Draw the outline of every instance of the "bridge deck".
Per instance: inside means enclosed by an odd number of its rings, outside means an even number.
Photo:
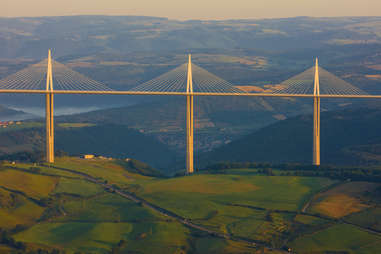
[[[318,95],[310,94],[285,94],[277,93],[279,94],[267,93],[224,93],[202,92],[186,93],[188,92],[157,92],[149,91],[151,92],[137,91],[87,91],[77,90],[79,91],[71,90],[55,90],[51,91],[41,90],[36,90],[4,89],[0,90],[0,94],[3,93],[31,94],[82,94],[105,95],[170,95],[185,96],[189,95],[198,96],[235,96],[258,97],[290,97],[311,98],[315,97],[326,98],[355,98],[376,99],[380,99],[381,95],[365,95],[335,94],[322,94]]]

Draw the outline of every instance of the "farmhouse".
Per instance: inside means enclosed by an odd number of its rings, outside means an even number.
[[[83,158],[86,159],[91,159],[95,158],[95,156],[91,154],[90,154],[83,155]]]

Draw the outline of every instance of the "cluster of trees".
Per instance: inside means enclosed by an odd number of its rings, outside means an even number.
[[[12,237],[10,232],[1,228],[0,229],[0,245],[5,245],[15,249],[12,253],[23,254],[65,254],[65,251],[57,249],[53,249],[47,250],[42,249],[28,250],[27,246],[22,242],[17,241]],[[16,229],[12,230],[12,232],[18,231],[17,226]],[[74,254],[83,254],[80,252],[76,253]]]
[[[210,165],[203,169],[211,173],[226,173],[230,169],[240,169],[238,168],[256,169],[259,174],[271,175],[269,176],[275,175],[274,170],[278,170],[282,176],[288,176],[292,175],[297,176],[326,177],[334,179],[345,180],[360,181],[381,182],[381,169],[366,167],[351,167],[329,166],[321,166],[297,164],[277,164],[263,163],[245,162],[241,163],[237,162],[222,162]]]
[[[58,249],[46,250],[42,249],[38,249],[36,250],[31,250],[23,252],[18,252],[18,254],[65,254],[65,251],[63,251]]]
[[[269,163],[265,163],[245,162],[219,162],[217,163],[211,164],[205,167],[203,170],[220,170],[229,169],[246,168],[250,168],[254,169],[271,167],[273,165]]]
[[[127,246],[127,241],[125,240],[120,240],[118,244],[112,248],[111,254],[117,254],[121,253],[120,251],[125,247]]]
[[[18,250],[25,250],[26,246],[21,242],[15,241],[14,239],[7,231],[0,228],[0,244],[3,244],[9,246]]]
[[[44,160],[44,156],[42,152],[42,151],[29,152],[25,151],[23,152],[21,152],[10,154],[1,155],[0,158],[1,161],[19,161],[35,163],[39,163],[43,161]]]
[[[135,159],[129,159],[121,162],[125,169],[129,171],[129,172],[136,173],[147,176],[161,177],[162,176],[161,172],[153,168],[149,165],[145,163]]]
[[[0,155],[0,161],[17,161],[35,163],[41,163],[44,161],[45,157],[43,151],[32,151],[34,152],[27,151],[24,151],[20,152],[9,154]],[[68,155],[69,154],[64,151],[60,150],[56,150],[55,152],[55,156],[59,157],[68,156]]]

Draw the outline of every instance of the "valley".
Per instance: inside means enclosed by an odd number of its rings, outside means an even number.
[[[368,99],[321,98],[319,126],[321,165],[312,165],[313,121],[313,98],[280,97],[198,96],[194,97],[194,173],[186,165],[186,98],[182,96],[143,96],[54,94],[54,141],[55,163],[46,163],[45,96],[40,94],[3,94],[0,98],[0,254],[96,254],[184,253],[329,254],[375,254],[381,249],[381,139],[379,133],[381,122],[381,101]],[[249,93],[268,92],[286,85],[303,87],[305,94],[317,83],[312,75],[297,75],[314,66],[317,57],[320,66],[339,79],[329,79],[320,68],[321,93],[340,94],[346,90],[334,90],[347,81],[352,92],[371,95],[381,95],[381,17],[297,17],[274,19],[220,20],[176,20],[146,16],[83,16],[0,18],[0,88],[25,88],[29,79],[34,85],[45,88],[46,72],[34,69],[10,80],[4,78],[46,58],[50,48],[54,59],[79,73],[53,71],[53,89],[72,89],[82,85],[83,75],[113,90],[128,91],[186,63],[191,53],[195,69],[193,80],[197,90],[207,81],[219,89],[210,76],[217,75],[228,82],[224,83]],[[164,89],[183,79],[180,74],[172,80],[163,79]]]

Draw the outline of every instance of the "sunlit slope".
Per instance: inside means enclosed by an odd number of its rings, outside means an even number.
[[[38,218],[43,215],[44,208],[34,202],[23,195],[17,194],[13,192],[0,189],[0,228],[7,229],[13,228],[18,225],[33,225]]]
[[[322,254],[330,251],[371,254],[381,246],[379,231],[379,184],[366,182],[342,182],[328,178],[292,176],[296,169],[287,172],[273,169],[274,176],[268,176],[255,169],[233,169],[204,172],[189,176],[165,178],[146,165],[135,162],[131,164],[125,161],[96,159],[90,160],[63,156],[50,166],[17,163],[0,165],[0,175],[12,179],[11,183],[0,182],[0,227],[11,231],[14,239],[25,243],[28,250],[34,248],[54,248],[74,254],[79,251],[86,253],[109,253],[113,251],[121,253],[249,253],[261,250],[262,246],[274,248],[274,252],[268,250],[264,253],[281,253],[277,249],[291,248],[299,253],[309,253],[310,249],[317,253]],[[135,202],[118,194],[117,189],[143,199],[165,211],[173,213],[196,225],[231,236],[233,240],[224,239],[193,228],[170,216],[166,216],[140,202]],[[48,187],[40,187],[37,182],[42,183]],[[105,188],[104,183],[114,186]],[[246,241],[254,241],[257,246]],[[5,189],[12,185],[12,190]],[[342,206],[335,206],[337,202]]]
[[[288,229],[291,217],[287,213],[297,212],[314,193],[334,182],[325,178],[291,177],[274,177],[251,175],[240,176],[233,173],[232,175],[197,175],[158,181],[150,181],[142,183],[137,195],[141,196],[155,204],[191,220],[195,223],[201,224],[223,233],[229,233],[242,237],[264,241],[269,241]],[[268,216],[272,216],[274,221],[267,221]],[[279,210],[285,213],[270,212]]]
[[[139,180],[143,180],[150,179],[154,176],[159,176],[162,174],[160,172],[150,167],[146,164],[137,161],[131,158],[130,161],[117,160],[99,159],[92,159],[86,160],[81,158],[69,157],[61,157],[56,159],[54,167],[62,171],[72,171],[85,174],[93,177],[102,179],[106,181],[111,184],[118,184],[122,187],[127,186]]]
[[[90,199],[85,199],[67,202],[63,207],[67,215],[59,217],[54,220],[55,221],[38,224],[27,230],[16,235],[16,239],[32,243],[36,243],[44,245],[52,246],[73,251],[81,250],[86,252],[107,253],[123,239],[129,246],[125,248],[132,251],[151,251],[159,253],[165,253],[165,249],[174,252],[180,249],[182,245],[187,246],[186,239],[189,231],[178,223],[172,222],[166,222],[163,217],[157,216],[148,210],[132,202],[112,194],[103,194],[99,196],[94,196]]]
[[[4,188],[22,193],[28,193],[28,197],[29,196],[35,199],[40,199],[48,197],[49,193],[55,188],[59,178],[49,176],[45,176],[37,175],[23,171],[18,171],[10,169],[5,169],[0,171],[0,185]]]
[[[37,209],[31,206],[28,207],[36,212],[40,211],[40,214],[30,219],[26,214],[14,213],[14,220],[26,229],[19,230],[12,236],[18,241],[24,242],[28,248],[53,248],[64,250],[68,253],[75,253],[79,251],[95,253],[109,253],[117,248],[123,253],[186,253],[190,252],[203,253],[212,251],[220,253],[247,253],[250,249],[247,245],[216,238],[200,234],[171,219],[111,192],[105,191],[101,186],[87,180],[87,175],[120,187],[129,189],[138,183],[159,180],[150,176],[141,175],[159,173],[136,162],[132,165],[122,161],[96,160],[86,160],[66,157],[57,159],[57,163],[53,167],[35,166],[28,164],[5,165],[9,172],[29,174],[44,179],[46,174],[57,181],[55,187],[43,193],[49,197],[49,203],[45,205],[39,205]],[[1,202],[5,203],[8,197],[3,193],[0,197]],[[15,223],[8,227],[13,228]],[[1,223],[5,222],[0,218]]]
[[[335,218],[340,218],[348,215],[353,213],[357,213],[372,207],[372,203],[369,194],[375,192],[381,185],[377,183],[361,182],[350,182],[338,186],[327,191],[318,194],[313,201],[309,210],[314,213],[318,213]]]
[[[165,206],[173,206],[172,208],[186,217],[193,217],[192,213],[200,213],[194,218],[200,218],[206,215],[213,206],[228,206],[232,204],[248,205],[272,209],[295,211],[303,205],[303,201],[318,190],[333,183],[331,180],[322,178],[292,177],[249,176],[231,175],[206,175],[205,174],[192,176],[144,183],[142,190],[137,193],[150,200],[162,202],[168,202]],[[194,209],[194,206],[201,206],[203,209]],[[164,200],[160,196],[172,197]],[[205,201],[209,203],[201,205]],[[180,213],[184,210],[184,214]]]
[[[146,173],[153,173],[153,169],[133,168],[125,162],[102,160],[87,161],[83,159],[67,158],[58,159],[57,168],[34,166],[30,164],[5,164],[0,172],[3,180],[0,184],[1,215],[0,224],[2,228],[13,228],[17,225],[28,228],[13,236],[16,240],[24,242],[30,249],[34,246],[64,249],[72,253],[79,251],[99,253],[108,253],[122,240],[136,243],[123,248],[130,251],[143,251],[150,245],[152,251],[156,250],[160,253],[166,253],[168,249],[175,252],[184,246],[188,249],[187,238],[189,230],[174,222],[168,222],[161,216],[117,195],[105,192],[100,186],[85,180],[84,172],[97,177],[104,177],[112,183],[120,185],[151,178],[132,171],[140,170]],[[13,191],[9,193],[2,188],[12,187]],[[173,232],[171,237],[165,238],[171,231]],[[50,200],[46,203],[42,203],[42,199]]]

